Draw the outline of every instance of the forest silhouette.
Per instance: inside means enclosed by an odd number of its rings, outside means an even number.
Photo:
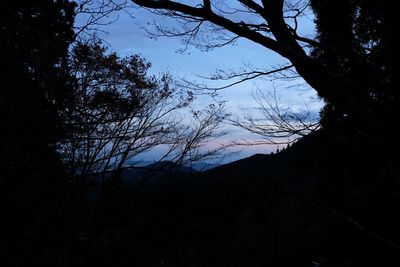
[[[79,29],[74,27],[76,15],[91,1],[43,0],[1,3],[0,46],[0,98],[1,122],[0,207],[2,226],[0,232],[2,266],[125,266],[129,265],[150,266],[400,266],[400,237],[398,212],[400,205],[399,148],[397,142],[397,123],[400,117],[399,94],[393,66],[396,57],[395,40],[394,4],[390,1],[352,0],[328,1],[238,0],[233,10],[253,14],[263,22],[255,24],[244,20],[237,23],[219,1],[201,1],[197,6],[180,1],[131,0],[136,6],[181,21],[184,32],[158,27],[160,35],[186,37],[186,45],[195,45],[205,50],[227,45],[239,38],[247,39],[277,53],[289,61],[290,65],[260,73],[236,73],[230,76],[244,80],[257,76],[292,70],[303,78],[324,102],[318,122],[307,123],[302,117],[279,113],[279,107],[273,107],[268,119],[275,124],[263,132],[269,140],[281,136],[297,136],[297,140],[278,153],[266,155],[261,154],[203,171],[196,170],[193,163],[222,154],[220,149],[202,150],[202,146],[219,136],[218,130],[227,118],[222,105],[211,104],[199,112],[190,106],[196,98],[192,91],[174,87],[169,73],[158,77],[149,74],[150,62],[138,54],[124,57],[108,52],[106,45],[94,35],[81,37],[97,20]],[[313,12],[317,35],[312,40],[297,33],[297,19],[306,8]],[[158,163],[131,167],[127,164],[138,155],[161,145],[169,147]],[[232,34],[219,38],[203,39],[201,28],[206,24]],[[94,14],[101,17],[122,8],[106,0]],[[194,122],[187,126],[178,114],[184,110]],[[251,123],[248,130],[258,132]]]

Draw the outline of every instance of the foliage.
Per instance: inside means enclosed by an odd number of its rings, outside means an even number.
[[[1,86],[0,95],[0,131],[2,135],[0,142],[0,189],[1,205],[0,209],[2,221],[1,237],[2,249],[9,248],[6,252],[12,255],[15,265],[24,262],[26,253],[30,254],[33,246],[28,241],[44,237],[60,223],[57,219],[62,205],[55,208],[55,204],[62,195],[57,193],[67,182],[63,176],[62,164],[55,150],[55,144],[63,133],[58,110],[64,105],[65,96],[71,91],[71,81],[67,66],[68,47],[73,38],[73,14],[75,5],[69,1],[59,0],[39,0],[37,1],[1,1],[0,6],[1,13],[0,24],[0,82]],[[21,254],[13,255],[18,250]],[[63,203],[68,202],[64,198]]]
[[[390,52],[387,46],[388,41],[385,31],[388,26],[385,20],[384,6],[368,1],[343,1],[333,4],[326,1],[311,1],[311,5],[315,13],[319,45],[313,49],[312,55],[323,67],[336,76],[341,76],[352,84],[351,90],[355,97],[367,103],[370,107],[383,115],[382,120],[395,119],[395,107],[398,100],[391,81],[392,64],[388,57]],[[327,104],[323,112],[323,122],[327,128],[329,123],[338,126],[355,119],[347,116],[346,112],[335,103],[326,98]]]
[[[167,74],[157,78],[148,74],[151,64],[138,55],[121,58],[115,53],[107,53],[107,49],[98,39],[76,43],[71,51],[70,64],[71,73],[75,78],[75,89],[72,96],[70,105],[63,113],[67,136],[59,145],[59,149],[71,173],[80,177],[79,179],[88,179],[94,175],[102,174],[104,179],[107,171],[118,170],[129,165],[126,163],[141,154],[160,145],[164,145],[168,147],[161,159],[177,160],[181,163],[187,160],[188,155],[198,149],[198,144],[204,142],[215,134],[215,128],[219,123],[221,114],[211,113],[204,117],[197,117],[198,129],[194,123],[190,128],[186,124],[179,110],[187,109],[193,98],[192,94],[173,87],[171,81],[171,77]],[[203,152],[196,151],[197,156],[192,155],[190,161],[202,158]],[[198,131],[197,135],[192,135],[191,131]]]
[[[201,48],[212,49],[229,45],[242,38],[258,44],[290,61],[290,65],[276,69],[282,71],[293,71],[312,87],[327,104],[324,112],[323,124],[328,125],[328,120],[334,122],[334,128],[357,133],[357,138],[374,139],[373,142],[394,131],[392,122],[399,120],[398,104],[399,98],[393,78],[392,63],[394,53],[394,29],[393,4],[388,1],[383,1],[378,5],[369,1],[357,1],[345,0],[333,3],[326,1],[297,1],[267,0],[263,1],[243,0],[226,2],[220,1],[202,1],[194,3],[175,1],[132,0],[137,5],[148,8],[157,14],[173,18],[182,23],[180,27],[157,26],[158,35],[183,37],[187,44],[194,44]],[[231,78],[240,79],[233,84],[276,73],[277,71],[256,69],[233,74],[221,79]],[[315,39],[300,34],[301,25],[310,14],[315,17],[315,26],[318,33]]]
[[[32,153],[39,153],[50,149],[51,144],[54,144],[60,129],[60,122],[58,116],[58,108],[63,105],[64,95],[69,92],[70,78],[66,66],[68,47],[73,37],[72,24],[72,16],[74,5],[66,1],[33,1],[29,2],[1,4],[2,11],[6,13],[2,15],[1,41],[1,83],[3,88],[1,92],[1,112],[2,116],[1,131],[4,136],[2,140],[2,155],[6,156],[5,168],[4,173],[29,165],[29,160],[36,160]],[[33,155],[24,160],[24,155]]]
[[[66,237],[70,235],[71,228],[81,227],[89,215],[80,213],[85,209],[81,198],[87,196],[87,184],[93,176],[113,169],[116,178],[127,160],[160,144],[166,144],[169,148],[165,156],[183,162],[211,154],[216,151],[200,151],[198,147],[213,138],[220,122],[222,107],[212,112],[208,108],[188,127],[176,111],[189,107],[194,95],[173,88],[170,75],[164,75],[159,78],[148,74],[151,64],[138,55],[122,58],[114,53],[108,53],[106,47],[96,39],[82,42],[74,32],[74,19],[79,10],[75,3],[65,0],[2,2],[0,8],[2,14],[0,32],[0,83],[2,87],[0,94],[1,131],[0,152],[0,184],[2,229],[0,233],[1,249],[6,255],[2,261],[8,266],[45,265],[51,262],[63,263],[64,256],[56,245],[60,243],[60,247],[68,246]],[[94,25],[92,20],[86,28]]]

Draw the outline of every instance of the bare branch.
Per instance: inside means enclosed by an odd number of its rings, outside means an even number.
[[[293,14],[288,16],[294,19],[294,27],[289,27],[285,20],[284,7],[284,0],[265,0],[261,1],[262,5],[254,1],[236,1],[263,19],[268,31],[265,33],[254,27],[251,23],[247,24],[240,21],[235,21],[224,14],[213,12],[213,10],[206,10],[201,6],[192,6],[175,1],[133,0],[133,2],[141,6],[157,10],[165,10],[171,12],[170,14],[183,14],[194,19],[203,19],[235,35],[249,40],[275,52],[291,61],[297,72],[309,85],[317,91],[319,95],[333,103],[345,113],[355,117],[363,125],[378,125],[382,128],[387,128],[379,117],[376,111],[371,108],[370,101],[355,96],[352,92],[363,89],[354,89],[358,86],[344,73],[336,72],[331,71],[318,61],[308,55],[299,42],[307,43],[314,46],[319,44],[304,37],[300,37],[296,32],[297,26],[296,27],[297,19],[308,6],[301,6],[300,1],[289,7]]]
[[[216,74],[210,77],[200,76],[198,77],[205,79],[211,80],[228,81],[237,79],[236,81],[228,83],[227,85],[217,87],[213,87],[206,84],[202,84],[187,80],[183,80],[181,85],[187,88],[194,90],[201,91],[199,92],[205,91],[214,94],[218,91],[226,89],[257,78],[264,77],[283,72],[283,71],[290,70],[294,66],[290,65],[285,66],[268,71],[260,70],[238,71],[227,72],[223,70],[217,70]]]
[[[258,90],[254,96],[253,96],[258,105],[258,110],[262,116],[258,118],[256,118],[252,115],[245,116],[244,120],[237,118],[229,119],[229,121],[232,125],[237,126],[261,137],[267,141],[257,142],[255,144],[261,144],[265,142],[267,144],[289,144],[295,142],[300,138],[318,130],[320,126],[318,117],[314,116],[309,110],[302,112],[295,112],[289,107],[283,109],[281,102],[278,98],[275,90],[273,96],[267,96]],[[242,141],[235,144],[245,145],[247,143]]]

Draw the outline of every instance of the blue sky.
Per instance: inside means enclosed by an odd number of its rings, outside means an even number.
[[[176,51],[184,46],[179,38],[169,38],[163,37],[156,40],[149,38],[147,32],[142,29],[155,22],[173,27],[175,22],[167,18],[160,17],[143,9],[135,8],[128,10],[134,18],[123,12],[118,12],[118,20],[108,25],[101,26],[99,36],[109,44],[111,51],[115,51],[122,56],[133,54],[139,54],[152,63],[151,73],[157,74],[169,71],[174,77],[192,80],[200,80],[198,75],[209,76],[213,74],[216,69],[240,69],[245,64],[259,67],[260,66],[267,68],[284,64],[286,62],[283,58],[261,46],[242,39],[232,45],[206,52],[201,51],[192,46],[183,54]],[[249,114],[257,116],[257,106],[252,96],[257,88],[267,94],[275,89],[284,106],[289,106],[300,112],[307,106],[313,112],[317,113],[321,105],[314,92],[306,86],[296,86],[303,81],[288,82],[272,80],[261,80],[248,82],[220,91],[220,99],[226,100],[226,109],[234,117],[242,117]],[[229,133],[210,145],[217,145],[221,143],[227,143],[234,139],[261,140],[258,136],[252,135],[241,129],[226,126],[225,130]],[[249,156],[255,153],[269,153],[276,150],[277,145],[242,147],[242,152],[235,155],[231,160]],[[311,19],[305,19],[302,24],[303,28],[299,30],[306,36],[313,36],[313,27]],[[200,106],[206,104],[209,99],[201,98],[197,100]],[[156,155],[146,155],[146,160]],[[113,20],[117,15],[113,14],[109,19]],[[77,18],[79,23],[82,18]]]

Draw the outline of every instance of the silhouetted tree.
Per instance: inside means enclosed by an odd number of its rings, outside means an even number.
[[[0,86],[1,139],[0,144],[0,215],[3,221],[0,235],[2,254],[7,254],[2,260],[7,266],[46,265],[60,255],[53,243],[56,240],[62,243],[69,234],[69,228],[75,226],[80,219],[74,198],[83,183],[87,182],[87,176],[110,169],[120,170],[128,159],[160,144],[170,147],[165,157],[181,163],[187,160],[195,160],[219,150],[200,151],[199,147],[208,140],[213,138],[221,120],[222,107],[209,109],[205,108],[203,113],[197,113],[190,126],[171,112],[187,107],[194,95],[172,88],[168,74],[158,78],[147,74],[150,64],[138,55],[122,58],[114,53],[106,53],[106,49],[100,42],[76,43],[77,34],[74,30],[74,17],[82,6],[78,7],[72,2],[64,0],[43,0],[1,3],[0,34]],[[95,26],[96,20],[86,25]]]
[[[395,52],[394,47],[395,25],[392,11],[394,7],[390,1],[382,1],[378,4],[367,1],[357,1],[345,0],[337,2],[321,1],[294,1],[272,0],[259,1],[245,0],[231,1],[227,3],[220,1],[201,1],[194,4],[171,1],[133,0],[136,4],[148,8],[161,15],[172,17],[182,22],[182,30],[158,26],[158,33],[167,36],[183,36],[188,44],[194,44],[203,49],[211,49],[230,44],[240,38],[247,39],[277,53],[292,63],[278,70],[293,69],[326,101],[327,105],[323,114],[325,118],[332,117],[337,121],[341,121],[357,131],[369,136],[390,135],[393,130],[393,121],[398,121],[399,117],[398,107],[399,98],[393,78],[392,63]],[[316,26],[318,33],[315,39],[311,39],[300,35],[298,31],[302,16],[309,11],[314,13]],[[269,71],[254,71],[233,75],[246,80],[277,72],[269,69]],[[337,113],[329,117],[327,113]]]
[[[63,141],[59,143],[59,149],[67,166],[72,174],[79,177],[80,183],[87,184],[87,180],[100,176],[106,177],[106,172],[113,171],[115,179],[123,167],[127,167],[127,162],[145,152],[162,145],[167,147],[161,159],[174,160],[181,163],[187,160],[194,161],[214,153],[210,151],[204,152],[198,151],[200,145],[214,136],[223,116],[220,107],[202,117],[196,116],[197,122],[187,127],[189,117],[183,120],[178,112],[189,106],[193,99],[193,95],[189,92],[180,90],[171,86],[171,77],[167,74],[158,79],[148,74],[151,64],[137,55],[121,58],[115,53],[107,53],[107,49],[97,38],[84,42],[78,42],[71,51],[70,64],[71,73],[76,80],[71,102],[63,114],[64,118],[64,126],[68,131]]]
[[[155,145],[149,138],[159,137],[164,133],[160,130],[164,122],[159,118],[153,118],[155,112],[161,112],[160,102],[167,99],[171,93],[168,86],[168,77],[164,76],[161,80],[165,84],[146,74],[150,64],[137,55],[121,59],[116,53],[107,54],[106,49],[99,40],[84,42],[79,42],[72,48],[70,63],[71,72],[76,80],[71,106],[65,112],[65,126],[68,130],[67,143],[61,143],[61,151],[72,172],[81,176],[85,176],[96,173],[101,173],[105,170],[113,169],[122,164],[134,154],[142,152]],[[142,138],[148,138],[147,142],[143,142]],[[157,123],[152,120],[156,119]]]
[[[313,49],[312,57],[320,63],[327,70],[337,76],[343,76],[354,85],[350,89],[355,98],[365,102],[382,116],[381,120],[388,121],[395,119],[397,111],[398,98],[393,86],[391,77],[392,73],[391,59],[389,55],[391,51],[389,46],[390,40],[389,31],[392,26],[389,23],[391,15],[387,13],[388,3],[383,2],[378,5],[371,1],[340,1],[333,5],[327,1],[310,1],[315,14],[318,33],[317,38],[319,45]],[[346,112],[335,103],[326,98],[327,104],[323,112],[323,122],[327,127],[329,123],[337,125],[341,122],[354,123],[354,118],[348,116]]]
[[[1,243],[11,250],[15,247],[19,248],[20,254],[15,260],[16,265],[24,260],[24,250],[31,240],[40,238],[50,231],[55,222],[51,217],[57,213],[51,203],[55,200],[55,192],[62,181],[62,166],[54,146],[62,133],[58,112],[70,90],[70,79],[67,63],[68,48],[73,36],[73,20],[74,4],[64,0],[41,0],[39,1],[1,1],[0,6],[1,13],[0,24],[0,87],[0,130],[2,137],[0,141],[0,174],[2,231]]]

